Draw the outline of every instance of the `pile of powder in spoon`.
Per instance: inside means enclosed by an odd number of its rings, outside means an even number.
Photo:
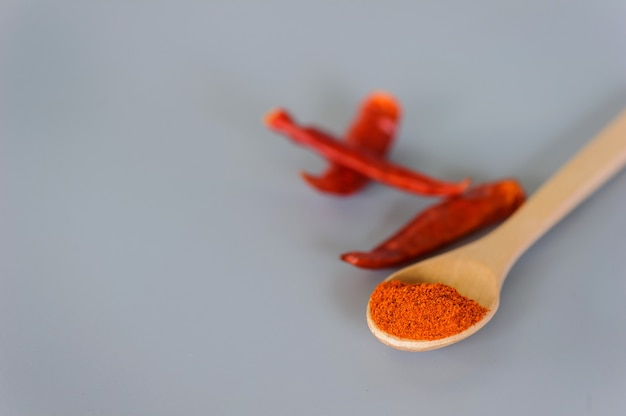
[[[370,300],[371,317],[378,328],[390,334],[403,339],[424,340],[434,340],[448,337],[459,333],[474,325],[482,319],[489,310],[475,301],[461,295],[452,287],[438,283],[407,284],[396,280],[380,283],[373,293]]]

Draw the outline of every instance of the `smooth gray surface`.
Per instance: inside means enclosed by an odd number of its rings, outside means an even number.
[[[343,251],[371,248],[432,201],[376,185],[347,200],[313,192],[297,177],[300,170],[318,172],[326,165],[319,157],[266,130],[260,120],[271,107],[284,104],[299,118],[340,133],[349,122],[360,99],[375,88],[394,92],[403,103],[405,114],[393,159],[449,180],[471,175],[477,182],[515,175],[531,193],[626,104],[626,3],[622,1],[365,1],[56,1],[5,1],[0,2],[0,415],[332,415],[347,414],[528,415],[532,414],[613,415],[626,413],[626,172],[619,175],[536,244],[515,266],[506,283],[499,312],[484,330],[466,341],[444,349],[421,354],[400,352],[382,345],[369,333],[364,315],[369,293],[390,271],[361,271],[337,260]]]

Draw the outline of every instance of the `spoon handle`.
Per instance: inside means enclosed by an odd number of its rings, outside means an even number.
[[[539,188],[508,220],[485,238],[485,243],[498,249],[493,251],[498,253],[497,258],[493,258],[489,261],[500,269],[503,282],[509,269],[520,255],[548,230],[612,177],[626,164],[626,109],[600,132],[568,162]]]

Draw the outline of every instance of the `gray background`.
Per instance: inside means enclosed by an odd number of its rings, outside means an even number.
[[[362,271],[337,260],[343,251],[371,248],[432,201],[375,184],[353,198],[343,199],[317,194],[299,179],[298,171],[321,172],[325,161],[264,128],[260,119],[272,106],[285,105],[299,118],[340,134],[349,123],[360,100],[373,89],[386,89],[401,99],[405,115],[392,157],[396,161],[443,178],[456,179],[470,174],[477,182],[516,176],[531,193],[626,104],[626,5],[625,1],[258,1],[1,1],[0,9],[0,415],[324,415],[355,414],[616,415],[626,410],[626,173],[621,173],[530,249],[512,271],[504,287],[500,311],[484,330],[462,343],[429,353],[405,353],[383,346],[367,330],[364,313],[369,294],[390,271]]]

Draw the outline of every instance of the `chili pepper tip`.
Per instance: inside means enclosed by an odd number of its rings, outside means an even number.
[[[399,103],[395,97],[389,93],[382,91],[375,91],[370,94],[366,101],[366,108],[371,109],[395,119],[399,117],[401,111],[401,107]]]
[[[343,181],[337,181],[334,176],[329,177],[327,176],[316,176],[304,171],[299,174],[306,183],[318,191],[337,196],[348,196],[357,192],[366,184],[367,180],[355,173],[356,176],[350,177],[343,176]],[[338,169],[344,169],[346,168],[340,167]]]
[[[352,253],[345,253],[340,255],[340,259],[346,262],[353,264],[355,264],[356,260],[355,258],[356,256]]]
[[[284,109],[280,108],[276,108],[267,113],[264,117],[264,122],[267,126],[272,127],[276,127],[283,123],[292,124],[292,119],[288,113]]]
[[[401,251],[373,251],[371,252],[350,252],[340,255],[340,259],[357,267],[365,269],[380,269],[394,267],[407,263],[407,260],[412,260],[406,257]]]

